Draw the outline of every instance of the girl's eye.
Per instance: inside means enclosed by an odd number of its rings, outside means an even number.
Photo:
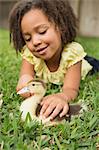
[[[26,34],[27,35],[23,34],[23,37],[25,42],[29,42],[31,40],[31,36]]]
[[[32,39],[29,38],[24,40],[26,41],[27,42],[28,42]]]
[[[45,31],[39,31],[39,34],[45,34],[47,30],[43,30]]]

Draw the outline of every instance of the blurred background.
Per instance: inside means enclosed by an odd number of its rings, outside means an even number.
[[[99,37],[99,0],[69,0],[71,5],[73,9],[75,14],[79,20],[79,35],[83,36],[92,37]],[[7,29],[8,29],[8,19],[9,13],[13,6],[17,1],[20,1],[18,0],[0,0],[0,28]]]

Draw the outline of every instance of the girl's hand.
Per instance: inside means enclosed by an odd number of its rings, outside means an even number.
[[[17,92],[27,85],[28,82],[34,79],[33,78],[31,75],[25,74],[21,76],[18,82],[16,89]],[[31,93],[25,93],[20,95],[24,98],[26,98],[32,95]]]
[[[67,113],[69,109],[68,102],[67,103],[68,98],[65,94],[64,96],[64,93],[57,93],[59,94],[55,94],[44,97],[41,103],[42,107],[40,113],[40,115],[44,118],[50,117],[52,121],[60,112],[60,117],[61,117],[65,115],[67,114],[65,113]]]

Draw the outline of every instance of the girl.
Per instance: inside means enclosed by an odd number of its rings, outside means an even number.
[[[88,72],[93,68],[84,58],[86,54],[80,44],[74,41],[76,36],[77,22],[72,10],[67,0],[23,0],[16,4],[11,12],[10,17],[10,40],[12,41],[16,51],[21,53],[23,59],[21,68],[20,75],[17,87],[17,91],[23,88],[28,82],[36,77],[43,79],[46,83],[63,84],[61,92],[56,94],[49,95],[44,97],[41,103],[42,108],[39,114],[46,118],[46,117],[50,116],[51,119],[55,118],[59,114],[61,118],[67,113],[69,108],[68,103],[76,98],[78,93],[81,77],[84,78]],[[25,97],[29,97],[32,93],[28,93],[21,96]]]

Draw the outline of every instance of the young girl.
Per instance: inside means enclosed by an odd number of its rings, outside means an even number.
[[[40,113],[45,118],[49,116],[53,119],[59,114],[61,117],[67,114],[69,108],[68,103],[76,98],[78,93],[81,77],[84,78],[88,72],[93,68],[84,58],[86,54],[80,44],[74,41],[76,36],[77,22],[72,10],[67,0],[23,0],[16,4],[11,12],[10,17],[10,40],[12,41],[15,48],[17,52],[20,52],[23,58],[22,63],[19,80],[17,87],[17,92],[29,83],[28,82],[36,77],[43,79],[47,83],[59,84],[63,84],[61,93],[59,93],[46,96],[42,99],[41,105],[42,107]],[[25,97],[29,97],[32,93],[28,93],[21,96]]]

